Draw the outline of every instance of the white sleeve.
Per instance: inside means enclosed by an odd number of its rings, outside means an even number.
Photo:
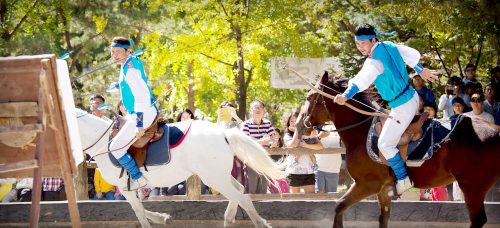
[[[367,58],[364,63],[363,67],[362,68],[355,77],[349,80],[349,84],[355,84],[359,89],[358,93],[359,92],[361,92],[367,89],[376,79],[379,75],[383,73],[384,69],[382,62],[378,60],[376,60],[372,58]]]
[[[420,54],[417,50],[407,46],[403,45],[396,45],[397,48],[399,52],[405,63],[409,66],[413,68],[419,63],[421,55]]]
[[[125,79],[130,88],[132,93],[134,97],[134,108],[135,112],[142,112],[150,106],[151,100],[149,89],[145,81],[143,79],[142,81],[141,73],[140,71],[134,68],[129,68],[126,75]]]
[[[440,97],[439,101],[438,110],[442,110],[441,111],[446,109],[447,108],[448,96],[447,94],[444,94]]]

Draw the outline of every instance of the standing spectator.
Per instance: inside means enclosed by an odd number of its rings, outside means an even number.
[[[223,101],[220,105],[217,111],[217,123],[224,128],[228,129],[231,128],[237,127],[243,122],[237,115],[235,106],[231,102],[227,101]],[[239,159],[234,155],[233,162],[233,167],[231,173],[234,178],[240,183],[244,186],[246,182],[245,177],[244,166],[244,162]],[[218,192],[214,189],[212,189],[212,192]]]
[[[464,112],[466,105],[463,99],[459,97],[457,97],[452,100],[452,104],[454,115],[464,114]]]
[[[99,110],[98,107],[103,104],[105,103],[105,98],[101,95],[98,94],[93,96],[90,99],[90,108],[92,115],[108,120],[110,120],[104,114],[104,110]]]
[[[443,119],[449,119],[453,114],[452,100],[456,97],[461,97],[464,101],[467,106],[470,107],[470,97],[464,93],[462,91],[463,82],[460,78],[456,76],[452,76],[448,81],[446,86],[445,87],[445,94],[444,94],[440,97],[439,102],[438,109],[443,112]]]
[[[243,122],[237,115],[235,106],[230,102],[229,101],[225,101],[220,104],[220,105],[217,111],[217,123],[226,129],[236,127]]]
[[[476,67],[474,64],[470,63],[469,63],[465,66],[464,70],[465,76],[463,79],[463,84],[465,85],[468,83],[472,83],[477,86],[477,87],[482,88],[482,86],[476,78]]]
[[[42,180],[42,200],[45,201],[59,201],[66,200],[66,195],[64,187],[64,182],[63,178],[53,177],[43,177]]]
[[[429,115],[428,114],[428,119],[432,119],[436,118],[437,108],[435,103],[426,103],[428,104],[424,104],[423,109],[423,111],[428,113]]]
[[[169,188],[167,191],[169,195],[182,195],[186,194],[187,190],[187,186],[186,181],[184,181],[180,183]],[[195,119],[194,113],[188,108],[183,108],[178,114],[176,120],[178,122],[186,121]],[[209,187],[207,186],[202,182],[201,183],[201,194],[208,194],[209,190]]]
[[[495,96],[497,92],[491,83],[485,86],[485,97],[486,99],[484,103],[484,111],[491,114],[493,117],[499,109],[500,107],[500,102],[495,101]]]
[[[115,199],[116,187],[112,185],[107,182],[102,176],[100,171],[99,168],[95,168],[94,184],[96,193],[94,199],[95,200],[113,200]]]
[[[337,192],[337,188],[339,179],[339,175],[342,162],[341,154],[316,154],[318,169],[315,174],[316,182],[316,188],[318,193]],[[326,148],[341,148],[341,142],[340,137],[337,132],[333,132],[329,133],[325,132],[320,132],[319,137],[321,140],[321,144]]]
[[[494,89],[496,92],[495,97],[495,101],[500,102],[500,65],[497,65],[497,66],[491,69],[491,84],[492,84]]]
[[[418,94],[422,97],[424,105],[425,104],[436,104],[436,102],[435,97],[433,92],[425,86],[425,82],[421,77],[419,74],[415,74],[412,80],[414,87]]]
[[[305,154],[295,154],[291,153],[287,158],[286,162],[287,166],[286,168],[287,178],[291,193],[300,193],[301,189],[306,193],[315,193],[315,178],[314,171],[316,171],[318,167],[314,154],[307,155]],[[302,136],[302,139],[299,139],[295,128],[296,120],[299,114],[298,112],[292,112],[287,119],[287,127],[283,139],[285,146],[290,148],[301,147],[317,150],[321,150],[323,147],[315,130],[310,136]]]
[[[470,117],[478,117],[485,120],[489,122],[494,122],[494,119],[492,115],[488,113],[484,112],[484,103],[485,99],[483,94],[476,93],[472,95],[471,100],[472,111],[463,114]]]
[[[265,105],[262,101],[256,100],[250,103],[250,119],[243,122],[242,127],[242,131],[246,134],[253,138],[260,144],[267,147],[271,145],[273,142],[278,141],[275,134],[273,134],[274,128],[271,123],[271,122],[263,118],[266,112]],[[262,194],[267,193],[268,182],[264,175],[260,175],[250,167],[245,167],[245,171],[247,175],[247,179],[246,192],[252,194]]]

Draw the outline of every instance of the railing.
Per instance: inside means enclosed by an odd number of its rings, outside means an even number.
[[[189,177],[186,183],[187,187],[186,195],[160,196],[151,197],[150,199],[157,200],[172,200],[176,201],[183,200],[224,200],[225,198],[220,195],[201,194],[201,179],[196,175]],[[320,200],[335,199],[341,197],[343,193],[324,193],[302,194],[291,194],[286,193],[282,194],[251,194],[250,197],[254,200],[314,200]],[[266,148],[270,156],[271,155],[305,154],[345,154],[345,147],[337,148],[325,148],[321,150],[316,150],[300,147],[298,148]],[[96,163],[89,163],[88,168],[97,168]]]

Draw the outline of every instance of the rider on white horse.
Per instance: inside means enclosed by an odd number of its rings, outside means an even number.
[[[391,42],[385,41],[379,41],[376,37],[379,33],[374,27],[368,24],[362,24],[356,28],[355,35],[355,40],[357,48],[363,55],[368,57],[365,61],[363,66],[356,76],[349,81],[348,87],[344,93],[336,96],[334,101],[340,104],[344,104],[346,100],[351,99],[355,94],[364,90],[374,83],[382,98],[387,101],[391,109],[390,114],[394,119],[387,119],[380,134],[378,145],[379,149],[395,173],[397,180],[396,184],[397,194],[399,195],[413,186],[413,184],[408,176],[405,165],[397,149],[397,145],[405,129],[409,126],[417,111],[419,104],[419,97],[414,88],[409,85],[409,77],[405,67],[405,63],[410,66],[425,80],[432,80],[437,79],[437,73],[425,68],[419,63],[420,53],[415,49],[402,45],[397,45]]]
[[[135,161],[127,151],[134,141],[144,135],[145,130],[151,125],[158,113],[151,90],[148,85],[148,80],[142,62],[137,56],[131,55],[130,47],[134,43],[123,37],[114,37],[111,46],[111,53],[113,60],[117,62],[121,65],[121,69],[119,79],[119,85],[122,101],[128,113],[126,116],[127,121],[120,131],[114,138],[108,148],[121,165],[126,169],[133,181],[130,184],[130,190],[137,189],[146,185],[147,181],[138,167]]]

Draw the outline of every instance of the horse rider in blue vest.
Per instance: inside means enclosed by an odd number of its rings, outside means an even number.
[[[148,85],[148,80],[141,60],[136,56],[131,54],[131,46],[133,42],[124,37],[114,37],[111,46],[111,53],[113,60],[121,65],[119,80],[119,87],[123,104],[127,111],[127,115],[125,117],[127,120],[123,127],[113,139],[109,146],[109,149],[113,155],[129,174],[131,178],[130,185],[130,190],[134,190],[143,187],[147,184],[147,180],[139,169],[135,161],[127,151],[134,141],[144,135],[146,129],[152,124],[158,113],[150,87]]]
[[[419,106],[419,97],[416,91],[409,83],[409,78],[405,63],[414,69],[423,79],[432,81],[437,80],[438,72],[424,68],[419,62],[420,58],[420,53],[416,50],[407,46],[395,44],[388,41],[380,41],[376,37],[380,35],[374,27],[368,24],[362,24],[356,28],[355,35],[355,41],[357,48],[362,54],[367,57],[362,68],[355,77],[349,80],[348,87],[343,94],[339,94],[335,96],[335,102],[342,105],[357,93],[365,90],[373,83],[377,89],[383,100],[387,101],[391,109],[390,114],[394,119],[388,118],[385,123],[380,134],[378,142],[378,147],[382,154],[387,160],[396,175],[396,187],[398,196],[413,186],[413,183],[408,176],[404,161],[402,159],[397,148],[397,145],[402,135],[411,122],[415,115]]]

